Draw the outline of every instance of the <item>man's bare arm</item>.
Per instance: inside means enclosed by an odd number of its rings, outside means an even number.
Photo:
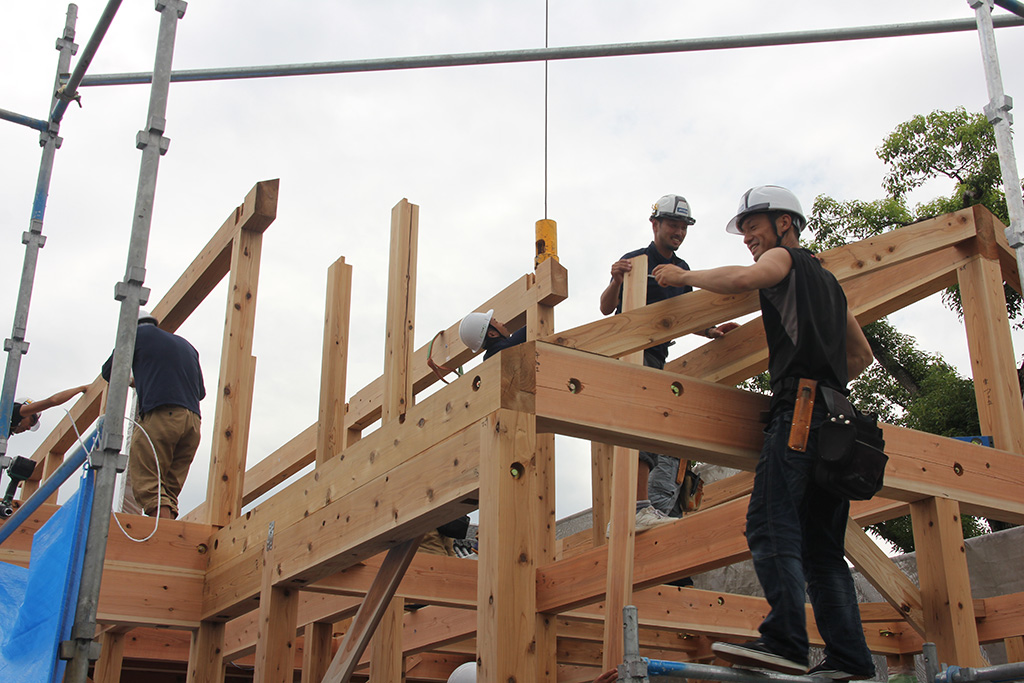
[[[848,374],[850,379],[857,377],[875,360],[869,343],[853,313],[848,308],[847,313],[847,333],[846,338]]]

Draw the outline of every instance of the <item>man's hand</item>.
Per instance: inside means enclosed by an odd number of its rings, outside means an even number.
[[[595,679],[594,683],[612,683],[618,680],[617,669],[612,669],[602,674],[596,679]]]
[[[623,259],[612,264],[611,269],[611,277],[614,282],[620,285],[623,283],[625,273],[632,271],[632,264],[631,260]]]
[[[732,322],[728,322],[720,325],[711,327],[706,330],[706,336],[711,339],[716,339],[722,337],[729,332],[739,327],[739,324]]]
[[[685,285],[686,270],[671,264],[661,264],[653,269],[652,275],[660,286],[664,287],[673,286],[681,286]]]

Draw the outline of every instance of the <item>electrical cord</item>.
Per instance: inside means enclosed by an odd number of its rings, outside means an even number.
[[[143,538],[139,539],[131,536],[122,525],[116,514],[112,514],[119,528],[128,540],[139,543],[145,542],[151,539],[156,533],[159,527],[159,513],[161,497],[160,488],[158,485],[157,492],[157,503],[155,519],[156,520],[154,528],[150,534]],[[156,449],[150,437],[144,428],[132,418],[125,417],[126,421],[130,422],[136,427],[141,430],[149,443],[152,452],[154,456],[158,482],[160,479],[160,467],[158,458],[156,456]],[[78,441],[82,448],[86,450],[88,456],[99,447],[99,441],[95,442],[91,450],[86,448],[84,441],[70,412],[67,408],[61,406],[67,414]],[[85,467],[89,467],[87,459]]]

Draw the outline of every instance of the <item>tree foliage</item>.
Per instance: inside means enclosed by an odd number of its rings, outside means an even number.
[[[823,195],[816,198],[810,215],[805,243],[814,251],[826,250],[874,236],[909,224],[979,204],[984,205],[1003,222],[1008,224],[1008,211],[1004,195],[993,129],[982,114],[959,109],[916,116],[896,127],[875,152],[888,168],[882,186],[886,196],[872,201],[852,200],[842,201]],[[863,328],[878,362],[851,383],[851,397],[861,410],[878,413],[884,422],[944,436],[963,436],[981,434],[972,380],[962,378],[941,356],[920,349],[913,338],[898,331],[885,318]],[[909,516],[873,525],[872,529],[899,550],[909,552],[915,548]],[[950,193],[910,208],[907,195],[937,178],[952,181]],[[1007,312],[1017,327],[1023,326],[1020,296],[1007,286]],[[964,537],[972,537],[990,530],[985,520],[962,515]],[[944,304],[963,317],[958,288],[953,287],[943,295]]]

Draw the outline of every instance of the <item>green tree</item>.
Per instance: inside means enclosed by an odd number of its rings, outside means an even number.
[[[809,218],[807,241],[812,250],[826,250],[926,219],[979,204],[984,205],[1005,224],[1009,220],[992,127],[982,114],[959,109],[916,116],[896,127],[876,152],[888,168],[883,182],[884,198],[872,201],[842,201],[823,195],[816,198]],[[918,348],[914,339],[899,332],[884,318],[863,328],[878,361],[851,384],[852,398],[861,410],[878,413],[885,422],[945,436],[959,436],[981,434],[972,380],[963,378],[940,356]],[[911,522],[907,516],[871,526],[875,531],[903,553],[914,550]],[[949,194],[909,208],[907,194],[936,179],[947,179],[954,184]],[[1007,312],[1017,328],[1023,326],[1020,295],[1006,286]],[[989,531],[989,523],[963,514],[964,536],[971,537]],[[942,301],[962,318],[963,314],[957,287],[945,291]]]

